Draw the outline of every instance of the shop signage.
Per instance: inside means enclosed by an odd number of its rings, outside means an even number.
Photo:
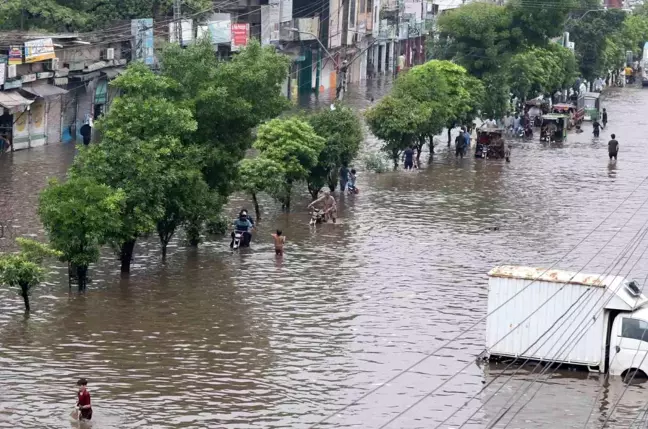
[[[64,77],[68,76],[69,72],[69,69],[67,68],[62,68],[54,73],[54,77]]]
[[[147,65],[154,65],[154,43],[153,18],[131,19],[131,33],[135,39],[135,49],[132,50],[132,60],[141,60]]]
[[[8,60],[8,56],[4,55],[0,55],[0,85],[4,84],[4,83],[6,79],[6,65]]]
[[[36,74],[26,74],[28,75],[23,75],[21,78],[22,83],[27,83],[36,81]]]
[[[36,74],[38,80],[39,79],[46,79],[54,77],[54,73],[52,72],[41,72]]]
[[[45,39],[41,39],[30,41],[25,42],[25,63],[30,63],[49,60],[50,59],[56,58],[54,50],[54,46],[51,38],[47,38]]]
[[[53,83],[57,86],[63,86],[68,84],[68,78],[66,77],[63,77],[59,78],[54,78]]]
[[[4,84],[4,88],[5,90],[18,88],[22,87],[22,81],[20,80],[14,80],[12,81],[6,81]]]
[[[8,54],[9,59],[8,64],[11,65],[18,64],[22,64],[22,50],[20,47],[16,46],[11,46],[9,52],[9,56]]]
[[[231,51],[238,51],[241,47],[245,47],[248,43],[249,29],[249,23],[236,23],[231,25]]]
[[[91,72],[102,69],[108,66],[108,65],[109,64],[104,61],[101,61],[88,65],[85,71],[90,72]]]

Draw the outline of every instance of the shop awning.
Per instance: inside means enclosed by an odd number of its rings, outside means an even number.
[[[29,84],[24,84],[21,89],[29,93],[41,98],[66,94],[68,91],[59,87],[49,84],[45,82],[37,82]]]
[[[18,108],[23,108],[33,103],[33,100],[28,99],[19,94],[16,90],[12,90],[10,91],[0,91],[0,106],[10,110]]]
[[[121,74],[125,71],[125,68],[117,67],[118,68],[114,68],[103,70],[102,69],[102,73],[110,80],[114,79],[116,77]]]

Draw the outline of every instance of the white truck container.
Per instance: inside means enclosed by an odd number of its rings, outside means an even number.
[[[491,358],[504,357],[519,358],[520,364],[526,360],[550,362],[587,367],[591,371],[604,372],[609,371],[611,375],[625,375],[637,371],[648,375],[648,307],[648,298],[642,294],[637,284],[622,277],[585,274],[565,271],[516,266],[500,266],[489,271],[488,310],[486,333],[486,346]]]

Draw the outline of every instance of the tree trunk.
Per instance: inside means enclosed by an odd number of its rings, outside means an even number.
[[[29,286],[25,284],[20,284],[21,290],[21,295],[23,298],[26,312],[30,312],[29,290]]]
[[[447,133],[448,140],[447,144],[449,148],[451,145],[451,140],[452,142],[451,135],[451,128],[449,127],[448,126]]]
[[[311,184],[308,184],[308,190],[311,196],[313,201],[317,199],[320,191],[321,191],[321,187],[312,187]]]
[[[186,228],[186,236],[189,243],[191,247],[197,247],[200,243],[201,226],[200,222],[195,221],[191,221]]]
[[[291,197],[292,183],[289,182],[288,185],[284,204],[286,212],[289,212],[291,207]]]
[[[433,159],[434,151],[434,137],[435,136],[432,135],[428,136],[429,140],[430,156],[428,161],[431,163]]]
[[[252,192],[251,194],[255,211],[256,218],[257,222],[261,219],[261,215],[260,208],[258,201],[257,196],[255,192]]]
[[[78,289],[80,293],[86,290],[87,286],[87,278],[88,266],[76,266],[76,273],[78,285]]]
[[[121,273],[129,273],[136,241],[134,238],[123,243],[122,242],[120,255],[121,265]]]
[[[163,262],[166,262],[167,250],[168,243],[161,241],[161,245],[162,257]]]
[[[329,174],[328,181],[328,186],[331,193],[333,193],[336,189],[338,184],[338,180],[337,176],[334,171]]]

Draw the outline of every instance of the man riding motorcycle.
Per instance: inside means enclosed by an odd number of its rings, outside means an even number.
[[[316,200],[310,203],[307,208],[310,209],[315,205],[321,202],[323,203],[323,209],[326,219],[332,219],[333,223],[336,223],[337,213],[337,207],[335,199],[329,191],[324,191],[323,196]]]
[[[251,240],[251,234],[250,230],[254,228],[254,225],[246,210],[241,210],[237,219],[235,219],[233,223],[234,229],[231,234],[232,240],[229,247],[234,247],[235,232],[239,230],[242,234],[242,238],[240,243],[240,247],[249,247]]]

